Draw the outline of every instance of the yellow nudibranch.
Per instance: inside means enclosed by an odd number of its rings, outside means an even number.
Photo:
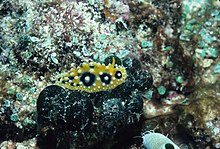
[[[82,90],[89,93],[103,91],[110,90],[115,88],[119,85],[125,82],[127,75],[125,68],[122,66],[116,66],[115,63],[115,58],[112,59],[112,64],[108,64],[107,67],[105,64],[95,63],[97,62],[84,63],[80,66],[75,69],[71,69],[70,71],[59,77],[56,83],[58,85],[62,86],[71,90]]]

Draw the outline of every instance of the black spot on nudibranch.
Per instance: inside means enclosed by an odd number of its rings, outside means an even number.
[[[84,86],[88,87],[93,85],[94,84],[96,80],[96,76],[93,74],[89,72],[84,72],[80,77],[80,81],[82,82]]]
[[[70,80],[73,80],[74,78],[74,76],[68,76],[69,81]]]
[[[111,83],[111,75],[108,73],[104,73],[99,75],[101,82],[106,84],[107,85]]]
[[[116,70],[115,77],[117,79],[121,79],[122,77],[122,72],[118,70],[117,72]]]
[[[62,80],[62,83],[64,84],[69,81],[67,80]]]

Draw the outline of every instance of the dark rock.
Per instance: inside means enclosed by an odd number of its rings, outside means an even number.
[[[38,121],[38,123],[42,124],[49,125],[56,123],[61,119],[62,121],[62,117],[57,117],[60,115],[62,115],[61,110],[62,112],[61,108],[64,107],[61,105],[61,101],[65,101],[66,93],[66,91],[61,87],[54,85],[53,85],[45,88],[39,95],[37,102]]]
[[[127,72],[129,73],[133,73],[137,71],[142,69],[141,64],[139,60],[135,58],[127,57],[128,58],[124,59],[122,63],[124,67],[126,67]]]
[[[126,111],[132,114],[135,113],[136,113],[140,114],[142,110],[143,106],[143,101],[140,95],[135,95],[131,96],[130,100],[129,100],[125,103]]]
[[[137,90],[143,91],[147,90],[152,86],[153,82],[153,78],[151,74],[147,71],[143,70],[139,71],[136,71],[133,76],[134,76],[135,80],[134,81],[134,88],[139,89]]]
[[[125,106],[123,105],[121,100],[117,98],[111,98],[113,99],[109,99],[105,101],[104,101],[101,107],[100,125],[102,131],[104,132],[105,136],[109,136],[113,135],[116,130],[117,132],[117,129],[125,125],[126,123],[126,115]]]
[[[74,91],[69,96],[69,98],[67,98],[68,102],[67,103],[69,104],[64,107],[66,111],[66,119],[67,123],[71,128],[72,126],[78,130],[80,129],[81,130],[83,129],[90,124],[93,114],[93,105],[91,101],[91,100],[86,97],[80,92]]]
[[[64,89],[58,86],[54,85],[45,88],[40,94],[38,98],[37,105],[38,119],[38,123],[41,125],[46,125],[46,126],[50,125],[56,128],[56,129],[77,130],[81,130],[85,128],[90,122],[93,114],[93,106],[91,100],[90,100],[81,93],[76,91],[71,93],[67,93]]]

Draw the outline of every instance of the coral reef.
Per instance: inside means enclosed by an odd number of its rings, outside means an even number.
[[[219,80],[220,74],[219,41],[220,2],[215,0],[131,0],[40,0],[0,0],[0,144],[0,148],[144,148],[142,137],[136,137],[147,131],[153,130],[164,135],[168,135],[173,142],[182,148],[200,149],[220,148],[219,135],[220,124],[219,111]],[[58,74],[80,68],[82,63],[87,64],[91,62],[103,64],[103,68],[113,63],[113,58],[115,62],[114,67],[123,67],[127,77],[115,87],[88,93],[79,88],[75,88],[71,91],[55,85]]]
[[[182,127],[184,127],[197,143],[197,147],[199,148],[203,148],[204,146],[212,148],[212,143],[214,148],[219,148],[220,141],[220,125],[219,114],[220,116],[219,110],[215,110],[220,108],[220,99],[217,91],[220,89],[219,82],[215,85],[210,87],[202,88],[199,89],[196,97],[196,101],[195,101],[189,105],[184,108],[184,112],[181,115]]]
[[[54,148],[55,146],[58,148],[64,147],[65,148],[84,148],[95,147],[97,143],[103,141],[107,143],[108,147],[104,144],[99,146],[99,148],[107,148],[111,147],[110,142],[114,141],[114,137],[124,129],[128,129],[132,125],[140,121],[140,118],[142,114],[143,102],[140,94],[137,89],[141,91],[149,89],[153,83],[152,78],[149,73],[146,76],[136,72],[141,72],[144,70],[132,71],[128,71],[131,77],[136,76],[136,79],[129,79],[123,84],[110,91],[104,91],[96,93],[87,93],[83,91],[77,91],[65,90],[58,86],[54,85],[46,87],[40,94],[37,101],[37,109],[38,117],[37,121],[39,133],[41,134],[38,143],[41,148]],[[45,138],[52,137],[49,135],[53,135],[54,141],[53,143]],[[129,69],[136,69],[136,65],[132,65]],[[86,136],[90,136],[89,138],[85,137],[83,140],[80,135]],[[71,136],[68,139],[63,136]],[[125,89],[123,85],[127,85]],[[123,87],[123,90],[118,88]],[[51,143],[53,145],[47,145]]]

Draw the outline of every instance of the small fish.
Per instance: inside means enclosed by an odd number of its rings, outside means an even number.
[[[93,92],[97,92],[109,90],[110,90],[115,88],[126,81],[127,75],[125,67],[121,66],[116,66],[115,63],[115,58],[112,59],[112,64],[107,65],[94,62],[88,63],[84,63],[80,66],[75,69],[72,69],[68,72],[63,75],[59,76],[57,81],[56,84],[64,87],[71,90],[80,90],[91,93]]]
[[[160,133],[149,132],[142,136],[143,140],[143,144],[146,149],[181,149],[167,137]]]

